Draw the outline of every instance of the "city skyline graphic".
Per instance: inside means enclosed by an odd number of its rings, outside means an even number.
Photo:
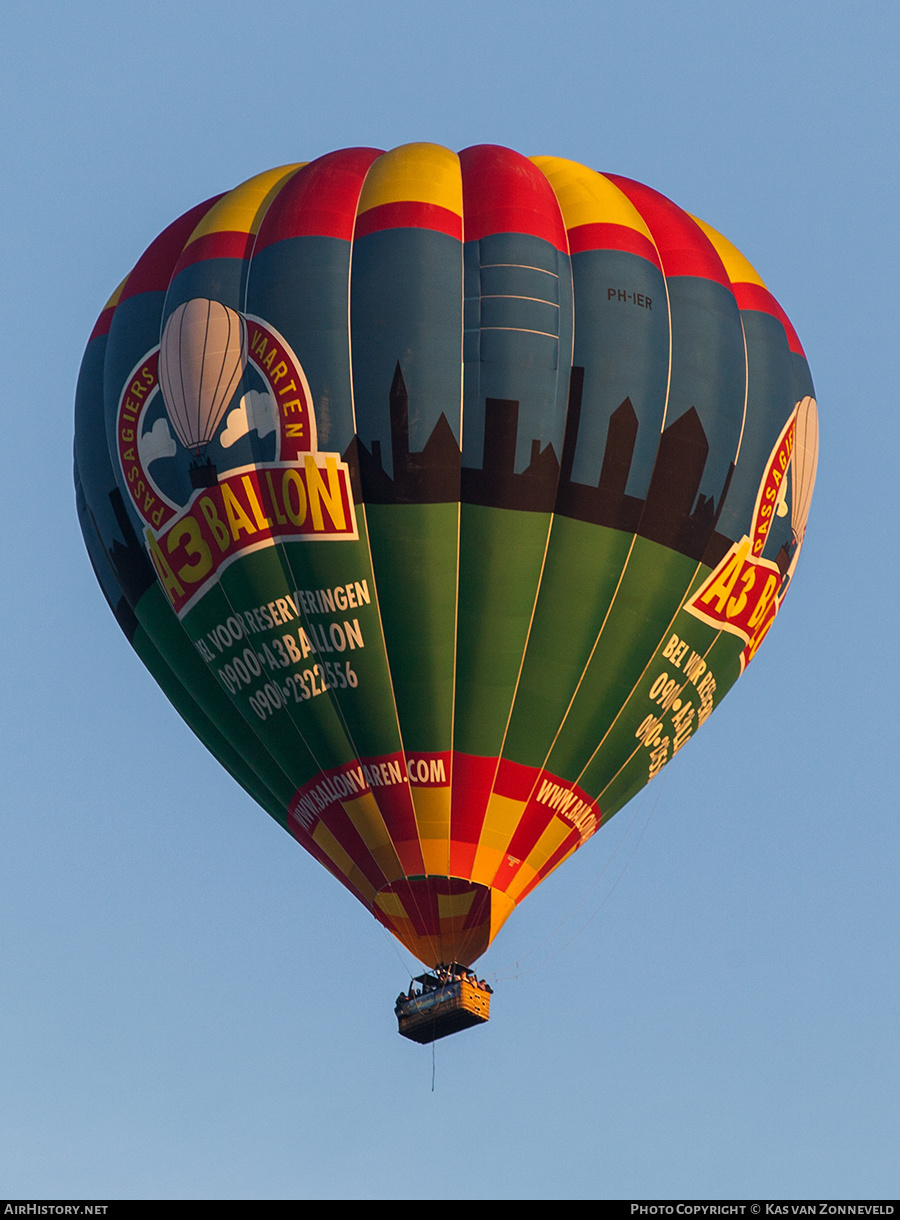
[[[611,414],[598,482],[592,486],[572,480],[583,403],[584,367],[572,366],[567,412],[561,459],[551,443],[543,447],[539,439],[532,438],[529,465],[516,474],[515,461],[518,435],[519,401],[485,397],[483,460],[481,468],[463,466],[460,448],[444,412],[440,416],[421,452],[409,449],[409,398],[399,361],[389,391],[391,474],[385,469],[381,442],[373,439],[368,447],[357,434],[342,456],[349,463],[356,501],[378,504],[461,502],[524,511],[549,512],[635,534],[715,567],[735,542],[715,530],[735,469],[732,461],[718,497],[699,493],[710,444],[698,413],[692,406],[663,430],[645,499],[626,494],[640,422],[629,396]]]

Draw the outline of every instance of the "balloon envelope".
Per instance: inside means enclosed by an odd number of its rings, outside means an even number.
[[[360,147],[269,171],[187,212],[154,241],[103,310],[84,357],[76,404],[76,482],[83,533],[97,576],[125,634],[185,720],[242,786],[424,963],[473,962],[516,905],[661,770],[713,711],[767,634],[794,573],[814,480],[818,422],[808,366],[793,327],[752,266],[725,238],[646,186],[554,157],[526,158],[506,148],[410,145],[385,152]],[[180,339],[187,319],[204,339],[214,322],[224,334],[212,373],[221,393],[194,430],[177,422],[175,371],[192,364]],[[220,482],[198,489],[190,478],[191,448],[205,443]],[[194,364],[196,385],[208,378],[202,355]]]
[[[188,449],[200,450],[213,439],[244,372],[247,342],[246,323],[239,313],[214,300],[194,298],[181,304],[167,319],[160,343],[159,366],[160,386],[169,419],[181,444]]]

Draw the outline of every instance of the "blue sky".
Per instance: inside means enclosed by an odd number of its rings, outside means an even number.
[[[4,12],[2,266],[9,307],[0,381],[7,424],[0,459],[3,512],[2,683],[3,852],[0,856],[0,1194],[21,1198],[494,1197],[885,1197],[897,1194],[900,1153],[896,656],[897,420],[894,375],[899,9],[886,2],[679,3],[386,2],[36,3]],[[261,170],[349,145],[392,146],[421,138],[449,145],[500,142],[527,154],[554,153],[649,183],[726,234],[754,263],[793,321],[809,357],[822,419],[819,479],[803,556],[787,602],[757,659],[696,740],[625,811],[519,909],[479,966],[496,985],[491,1024],[424,1049],[397,1038],[391,1002],[408,979],[412,959],[216,767],[139,665],[102,600],[79,537],[71,478],[72,404],[81,355],[100,307],[151,239],[185,209]]]

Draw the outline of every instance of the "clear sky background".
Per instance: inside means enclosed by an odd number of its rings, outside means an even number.
[[[190,1197],[881,1197],[897,1195],[900,1172],[897,666],[897,231],[900,7],[891,2],[508,0],[156,3],[35,1],[3,7],[1,273],[7,311],[2,352],[2,847],[0,864],[0,1197]],[[808,356],[820,404],[822,451],[806,546],[787,602],[758,657],[714,717],[656,781],[517,911],[478,967],[496,986],[491,1024],[422,1049],[397,1037],[392,1001],[415,967],[409,955],[226,776],[188,731],[128,647],[96,586],[77,527],[71,471],[74,390],[82,353],[99,309],[151,239],[186,208],[264,169],[350,145],[392,146],[424,138],[454,148],[500,142],[527,154],[554,153],[649,183],[726,234],[754,263],[795,324]]]

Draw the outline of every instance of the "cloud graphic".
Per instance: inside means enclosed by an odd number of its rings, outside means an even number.
[[[176,442],[170,431],[166,418],[158,418],[150,430],[142,434],[138,440],[138,448],[140,456],[145,468],[154,461],[161,458],[169,458],[175,455],[177,448]]]
[[[255,429],[260,438],[276,430],[278,425],[277,404],[271,393],[252,390],[242,396],[239,406],[228,413],[225,428],[219,438],[222,447],[227,448]]]

